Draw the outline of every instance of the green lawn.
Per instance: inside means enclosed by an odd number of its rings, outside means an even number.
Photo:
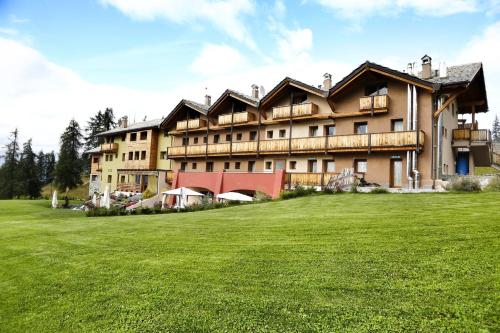
[[[369,331],[476,332],[499,331],[500,297],[500,193],[475,194],[349,194],[311,197],[193,213],[99,218],[86,218],[79,212],[49,209],[46,201],[0,201],[0,332],[121,331],[157,332],[162,331],[182,332],[211,331],[252,332]]]

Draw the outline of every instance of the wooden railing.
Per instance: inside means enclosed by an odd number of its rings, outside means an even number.
[[[118,183],[117,186],[117,191],[126,192],[143,192],[143,191],[145,188],[144,184],[141,188],[141,184],[131,183]]]
[[[389,104],[389,100],[388,95],[381,95],[377,96],[371,96],[361,97],[360,100],[360,110],[363,111],[369,111],[375,109],[387,109]]]
[[[108,153],[116,153],[118,150],[118,143],[103,143],[105,144],[101,144],[101,152]]]
[[[319,186],[323,187],[327,185],[329,180],[333,176],[338,175],[338,173],[287,173],[286,175],[285,182],[289,187],[293,187],[298,185],[307,186]]]
[[[488,129],[484,129],[474,130],[467,128],[462,128],[458,129],[453,129],[452,136],[453,134],[453,140],[456,141],[461,141],[465,140],[472,141],[482,141],[487,142],[491,141],[491,135],[489,130]]]
[[[186,121],[178,121],[176,127],[177,130],[194,129],[200,128],[200,127],[204,126],[205,122],[199,118],[195,119],[193,119]]]
[[[292,105],[292,117],[297,117],[310,116],[314,114],[318,113],[318,107],[316,104],[309,102],[310,103],[296,104]],[[290,117],[290,105],[287,106],[273,107],[273,119],[277,119],[288,118]]]
[[[232,146],[228,143],[213,144],[188,146],[187,149],[183,146],[173,147],[168,148],[168,156],[174,157],[187,155],[190,156],[217,155],[241,154],[272,153],[287,153],[291,151],[296,153],[321,152],[366,151],[382,151],[417,150],[417,131],[401,131],[399,132],[393,132],[328,136],[285,139],[261,140],[258,145],[256,141],[233,142]],[[420,131],[418,138],[419,149],[423,147],[425,136],[423,131]]]
[[[233,124],[237,124],[246,123],[252,120],[251,114],[247,112],[237,112],[232,115],[230,114],[219,115],[218,118],[218,124],[221,125],[230,125],[231,123],[231,119],[233,119]]]

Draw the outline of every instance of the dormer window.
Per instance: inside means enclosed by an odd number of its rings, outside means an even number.
[[[365,96],[373,96],[386,95],[388,94],[387,83],[385,82],[376,84],[372,85],[369,85],[365,87]]]
[[[300,104],[304,103],[307,99],[307,94],[305,93],[295,93],[293,97],[293,104]]]

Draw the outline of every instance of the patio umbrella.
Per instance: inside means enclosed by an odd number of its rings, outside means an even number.
[[[101,200],[101,207],[104,207],[108,209],[110,208],[110,200],[109,185],[106,185],[106,187],[103,196]]]
[[[55,191],[53,192],[52,201],[52,208],[57,208],[58,204],[57,195],[57,191]]]
[[[216,198],[230,201],[246,201],[250,202],[253,201],[253,198],[249,196],[236,192],[228,192],[220,194],[218,194]]]
[[[176,203],[177,208],[185,208],[185,203],[187,202],[187,198],[190,196],[205,196],[201,193],[197,192],[185,187],[181,187],[179,188],[163,192],[163,194],[170,195],[175,195],[177,198],[177,205]]]

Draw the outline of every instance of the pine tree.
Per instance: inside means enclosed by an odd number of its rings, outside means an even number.
[[[495,114],[495,118],[493,122],[492,131],[492,139],[495,143],[496,142],[500,143],[500,121],[497,114],[496,116]]]
[[[86,136],[85,137],[85,149],[88,150],[97,147],[101,143],[100,139],[97,135],[102,132],[107,131],[117,126],[114,117],[114,113],[112,108],[106,108],[104,112],[99,110],[97,114],[90,118],[85,129]]]
[[[115,119],[113,109],[111,108],[106,108],[105,112],[103,113],[101,126],[102,126],[103,131],[107,131],[111,129],[116,127],[116,123],[114,119]]]
[[[80,151],[83,145],[82,141],[83,137],[81,133],[79,124],[74,119],[70,121],[69,125],[61,136],[61,143],[58,161],[55,168],[55,181],[58,187],[62,191],[74,188],[81,184],[82,184],[81,174],[83,165],[80,155]]]
[[[19,154],[18,131],[16,128],[11,134],[10,138],[10,142],[5,146],[4,163],[0,169],[0,198],[11,199],[20,194],[19,187]]]
[[[41,189],[40,173],[36,161],[36,155],[32,149],[32,141],[30,138],[23,146],[23,148],[19,164],[20,182],[20,188],[21,194],[27,196],[31,199],[34,199],[40,197]]]
[[[44,171],[44,178],[45,184],[49,184],[53,182],[54,180],[55,174],[56,160],[54,151],[49,152],[51,153],[45,154]]]

